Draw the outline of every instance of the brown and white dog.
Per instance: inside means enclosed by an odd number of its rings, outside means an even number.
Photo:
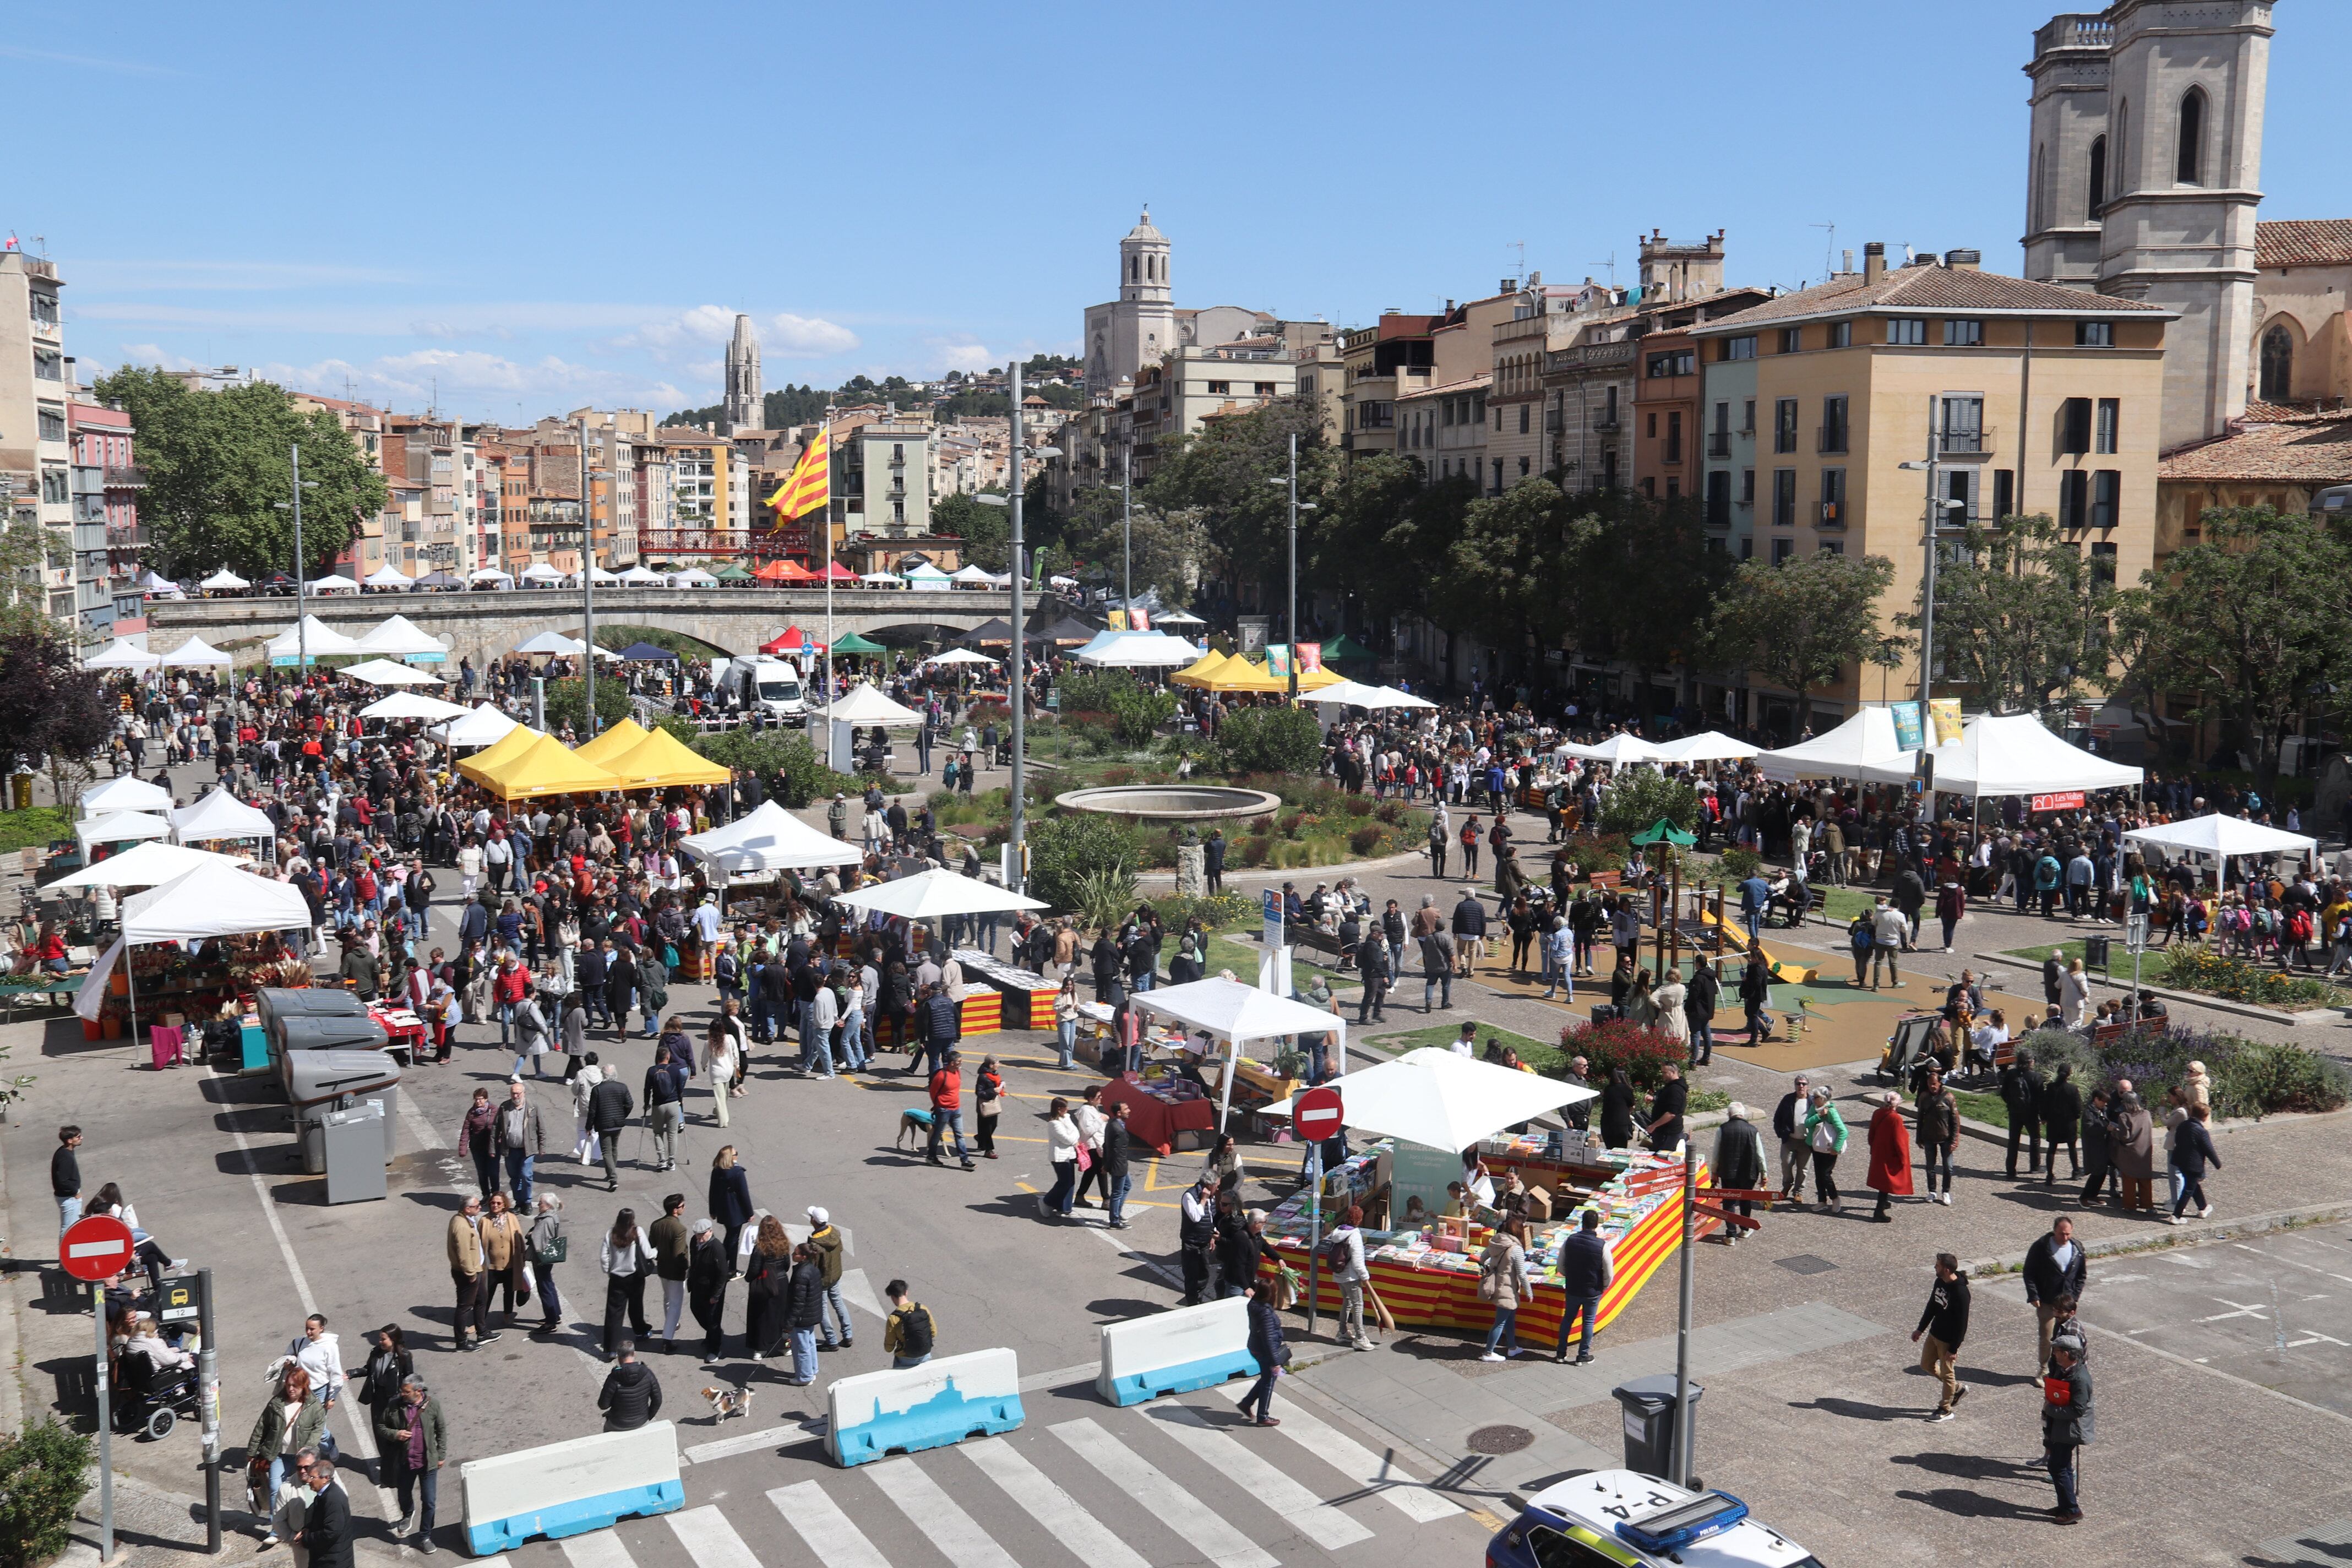
[[[721,1384],[706,1387],[699,1392],[710,1405],[714,1421],[722,1420],[731,1415],[748,1418],[751,1398],[751,1391],[748,1386]]]

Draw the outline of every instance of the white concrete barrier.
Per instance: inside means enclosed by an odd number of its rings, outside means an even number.
[[[609,1526],[623,1517],[669,1512],[683,1507],[683,1494],[675,1426],[663,1420],[630,1431],[604,1433],[463,1463],[466,1542],[475,1556],[491,1555],[538,1535],[560,1538]]]
[[[1245,1299],[1234,1297],[1101,1326],[1097,1391],[1106,1401],[1123,1406],[1214,1384],[1237,1376],[1256,1376],[1260,1369],[1247,1347],[1248,1332]]]
[[[1007,1347],[934,1359],[919,1367],[853,1375],[835,1380],[828,1388],[828,1453],[845,1468],[880,1458],[894,1451],[913,1452],[952,1444],[976,1433],[995,1435],[1020,1427],[1024,1419],[1015,1352]]]

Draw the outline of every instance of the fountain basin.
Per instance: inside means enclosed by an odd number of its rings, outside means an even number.
[[[1282,806],[1281,797],[1270,792],[1232,786],[1184,784],[1097,786],[1057,795],[1055,804],[1064,808],[1157,821],[1205,820],[1276,813]]]

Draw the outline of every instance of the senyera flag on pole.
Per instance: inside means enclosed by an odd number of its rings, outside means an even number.
[[[829,438],[827,427],[820,426],[784,482],[763,503],[773,510],[779,521],[793,520],[823,507],[829,497],[828,479]]]

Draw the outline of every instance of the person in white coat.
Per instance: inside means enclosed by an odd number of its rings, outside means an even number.
[[[2060,997],[2063,1022],[2070,1031],[2084,1028],[2089,1001],[2089,984],[2083,960],[2079,957],[2071,961],[2068,969],[2061,978]]]
[[[299,1364],[309,1376],[310,1386],[321,1393],[322,1402],[331,1411],[338,1399],[345,1381],[337,1335],[328,1330],[328,1319],[322,1314],[312,1314],[304,1321],[303,1331],[290,1342],[284,1359],[268,1369],[268,1375],[273,1381],[280,1376],[286,1363]]]
[[[601,1163],[601,1140],[590,1124],[590,1098],[594,1088],[604,1079],[596,1053],[591,1052],[574,1059],[575,1065],[571,1075],[571,1090],[575,1121],[574,1159],[584,1165]]]

